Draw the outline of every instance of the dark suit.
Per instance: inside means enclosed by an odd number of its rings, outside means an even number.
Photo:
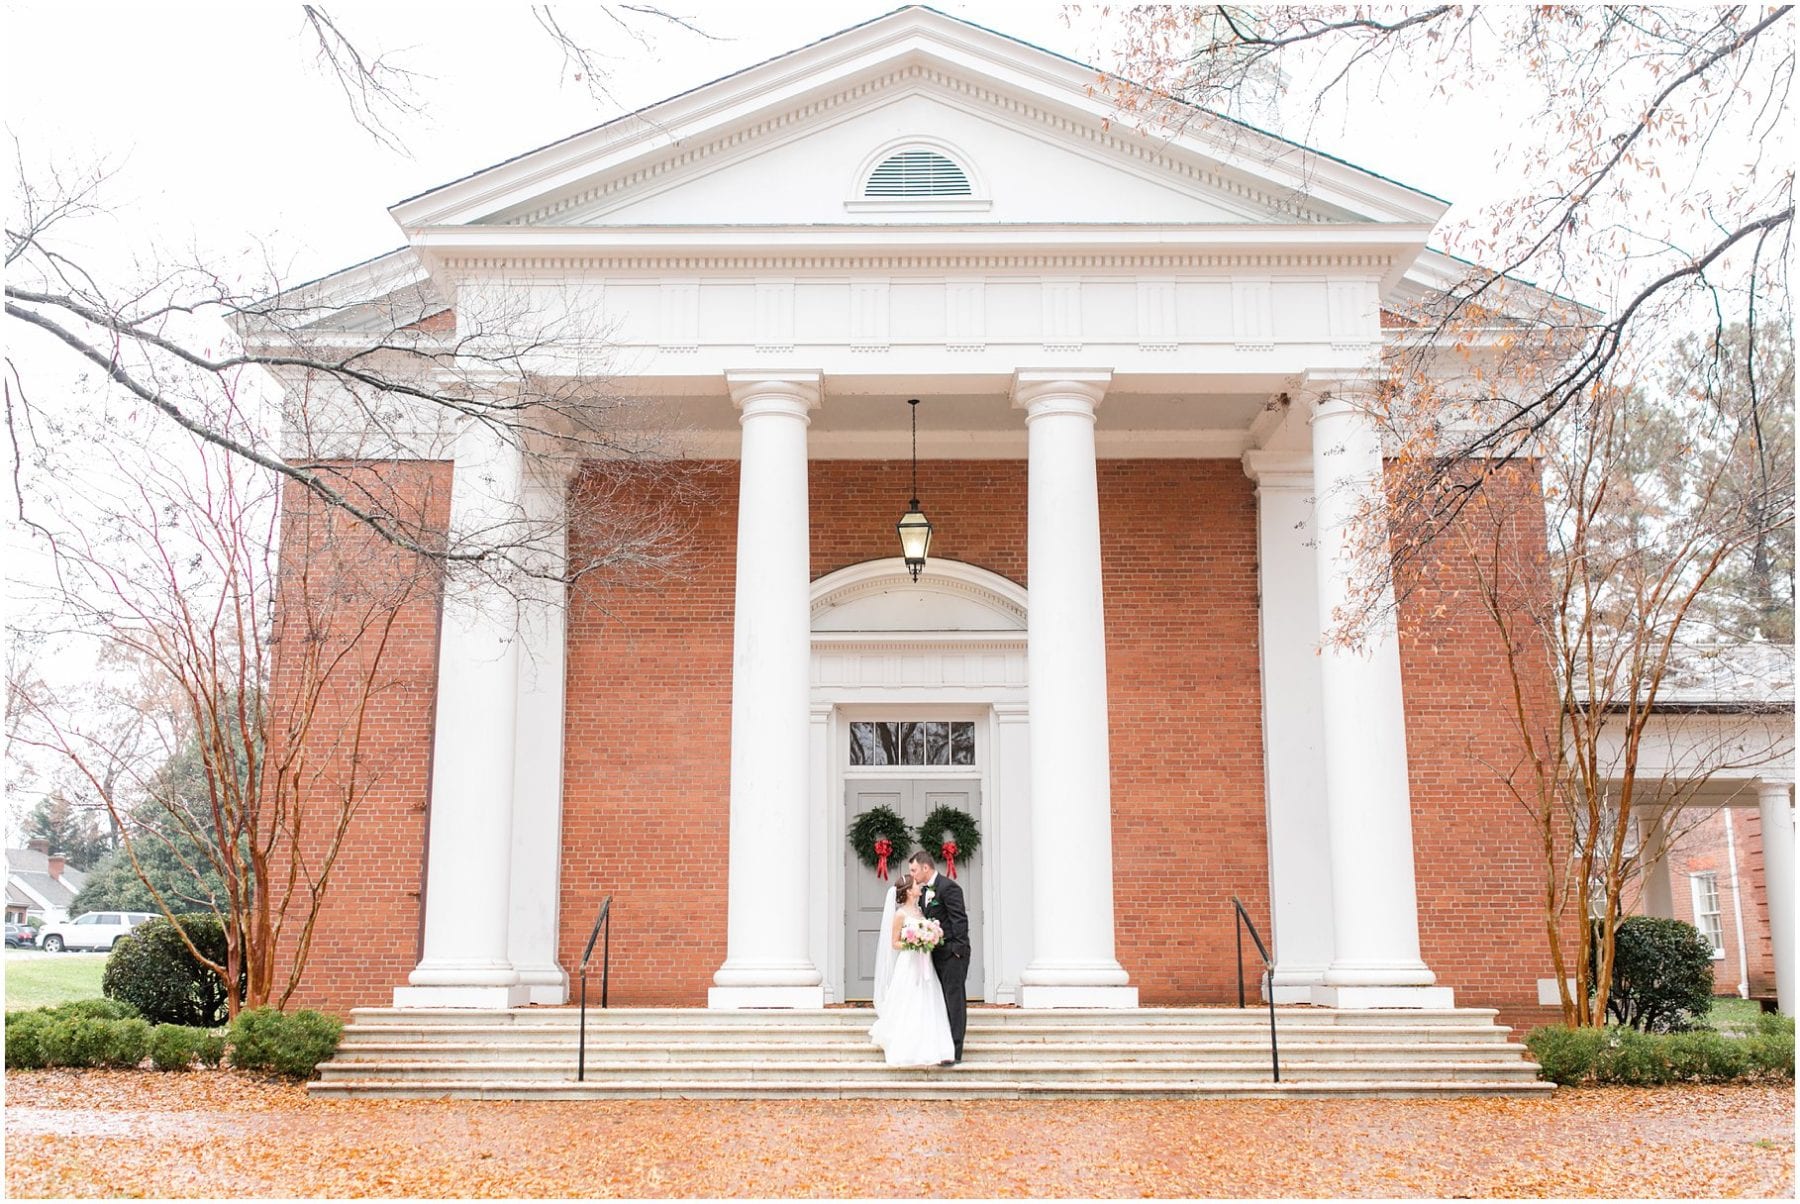
[[[931,954],[943,994],[957,1061],[962,1057],[966,1024],[966,981],[971,953],[967,912],[961,887],[940,872],[925,887],[933,894],[920,905],[924,917],[937,921],[943,928],[944,938]]]

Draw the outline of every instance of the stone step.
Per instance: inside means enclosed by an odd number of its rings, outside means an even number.
[[[516,1081],[475,1082],[450,1078],[399,1080],[345,1080],[309,1083],[309,1093],[326,1098],[446,1098],[512,1100],[559,1100],[651,1098],[788,1099],[851,1098],[883,1099],[1149,1098],[1221,1099],[1240,1098],[1411,1098],[1546,1095],[1555,1089],[1551,1083],[1521,1080],[1424,1080],[1368,1078],[1318,1082],[1285,1080],[1281,1082],[1192,1081],[1185,1083],[1147,1083],[1105,1078],[1019,1081],[987,1077],[957,1076],[922,1080],[857,1081],[821,1078],[811,1082],[787,1083],[741,1079],[683,1084],[615,1077],[584,1082]]]
[[[581,1014],[573,1008],[463,1009],[356,1009],[337,1054],[310,1089],[320,1094],[489,1098],[771,1097],[1012,1098],[1048,1095],[1208,1097],[1213,1095],[1538,1093],[1537,1068],[1487,1009],[1359,1011],[1290,1007],[1275,1011],[1284,1083],[1269,1082],[1267,1011],[1230,1008],[1151,1008],[1125,1011],[977,1008],[970,1013],[965,1063],[954,1069],[888,1067],[866,1035],[875,1015],[867,1008],[735,1011],[682,1008],[592,1009],[586,1018],[588,1082],[574,1084]]]
[[[1078,1026],[1134,1026],[1144,1024],[1207,1026],[1267,1022],[1267,1009],[1219,1007],[1118,1009],[1028,1009],[975,1007],[969,1011],[970,1028],[993,1025]],[[872,1008],[739,1010],[692,1008],[589,1008],[588,1023],[603,1021],[613,1024],[712,1027],[720,1024],[749,1023],[763,1028],[793,1026],[866,1026],[873,1018]],[[574,1007],[532,1007],[501,1010],[352,1008],[352,1022],[460,1025],[575,1026],[581,1013]],[[1348,1010],[1306,1007],[1275,1008],[1278,1025],[1422,1026],[1492,1024],[1496,1010],[1477,1008],[1435,1009]]]
[[[812,1062],[747,1063],[742,1061],[670,1063],[623,1062],[589,1068],[588,1076],[702,1085],[722,1080],[778,1083],[908,1081],[967,1074],[1022,1083],[1043,1079],[1074,1081],[1093,1079],[1138,1083],[1231,1082],[1268,1080],[1271,1067],[1266,1059],[1245,1061],[1136,1063],[1102,1062],[967,1062],[956,1068],[901,1068],[880,1063]],[[1413,1081],[1534,1081],[1536,1067],[1524,1061],[1504,1064],[1413,1060],[1385,1062],[1366,1060],[1353,1062],[1293,1061],[1282,1064],[1282,1078],[1297,1081],[1369,1080],[1391,1078]],[[521,1061],[468,1062],[448,1068],[438,1062],[333,1063],[320,1067],[323,1081],[403,1081],[415,1077],[473,1082],[575,1081],[573,1064]]]
[[[742,1060],[751,1061],[881,1061],[881,1050],[865,1040],[834,1042],[735,1042],[671,1044],[658,1047],[632,1042],[590,1042],[585,1050],[589,1065],[620,1061],[665,1062]],[[1119,1043],[969,1042],[965,1060],[1152,1062],[1228,1060],[1267,1057],[1267,1042]],[[332,1063],[529,1061],[574,1064],[580,1051],[574,1041],[510,1043],[472,1042],[365,1042],[341,1044]],[[1523,1046],[1482,1042],[1434,1043],[1428,1047],[1398,1042],[1331,1042],[1297,1041],[1280,1047],[1282,1058],[1340,1061],[1357,1059],[1396,1060],[1419,1056],[1440,1060],[1492,1062],[1523,1059]]]
[[[1267,1042],[1267,1024],[1196,1026],[1147,1024],[1134,1027],[1063,1025],[969,1026],[968,1041],[1060,1042],[1065,1040],[1187,1043],[1220,1041]],[[854,1042],[862,1040],[873,1017],[859,1025],[802,1026],[788,1025],[723,1024],[707,1028],[690,1025],[622,1025],[591,1021],[587,1027],[588,1041],[640,1042],[650,1044],[769,1039]],[[345,1044],[365,1041],[502,1041],[520,1043],[575,1041],[577,1025],[450,1025],[366,1023],[358,1021],[344,1030]],[[1289,1025],[1277,1022],[1277,1040],[1300,1038],[1323,1041],[1352,1041],[1374,1039],[1419,1043],[1445,1041],[1506,1043],[1509,1030],[1493,1025],[1408,1027],[1393,1025]]]

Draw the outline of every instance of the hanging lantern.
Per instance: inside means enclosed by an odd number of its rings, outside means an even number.
[[[904,560],[913,580],[917,580],[926,563],[932,532],[931,524],[919,507],[917,481],[917,411],[918,399],[910,399],[908,403],[912,414],[912,494],[908,509],[897,524]]]

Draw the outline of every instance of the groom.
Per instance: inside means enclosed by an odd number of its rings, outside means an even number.
[[[966,979],[970,954],[968,920],[961,888],[955,881],[939,874],[931,854],[922,849],[913,853],[910,859],[910,876],[921,889],[920,907],[925,918],[938,921],[944,933],[941,943],[932,951],[931,957],[943,994],[946,1013],[954,1045],[954,1058],[940,1065],[953,1065],[961,1060],[966,1026]]]

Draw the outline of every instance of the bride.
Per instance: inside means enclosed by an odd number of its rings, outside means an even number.
[[[941,987],[929,952],[900,948],[899,935],[905,921],[922,917],[916,904],[919,888],[902,872],[887,896],[881,931],[886,936],[878,948],[874,995],[877,1018],[869,1033],[870,1040],[884,1050],[886,1064],[901,1066],[934,1066],[954,1059],[954,1045],[947,1018]]]

